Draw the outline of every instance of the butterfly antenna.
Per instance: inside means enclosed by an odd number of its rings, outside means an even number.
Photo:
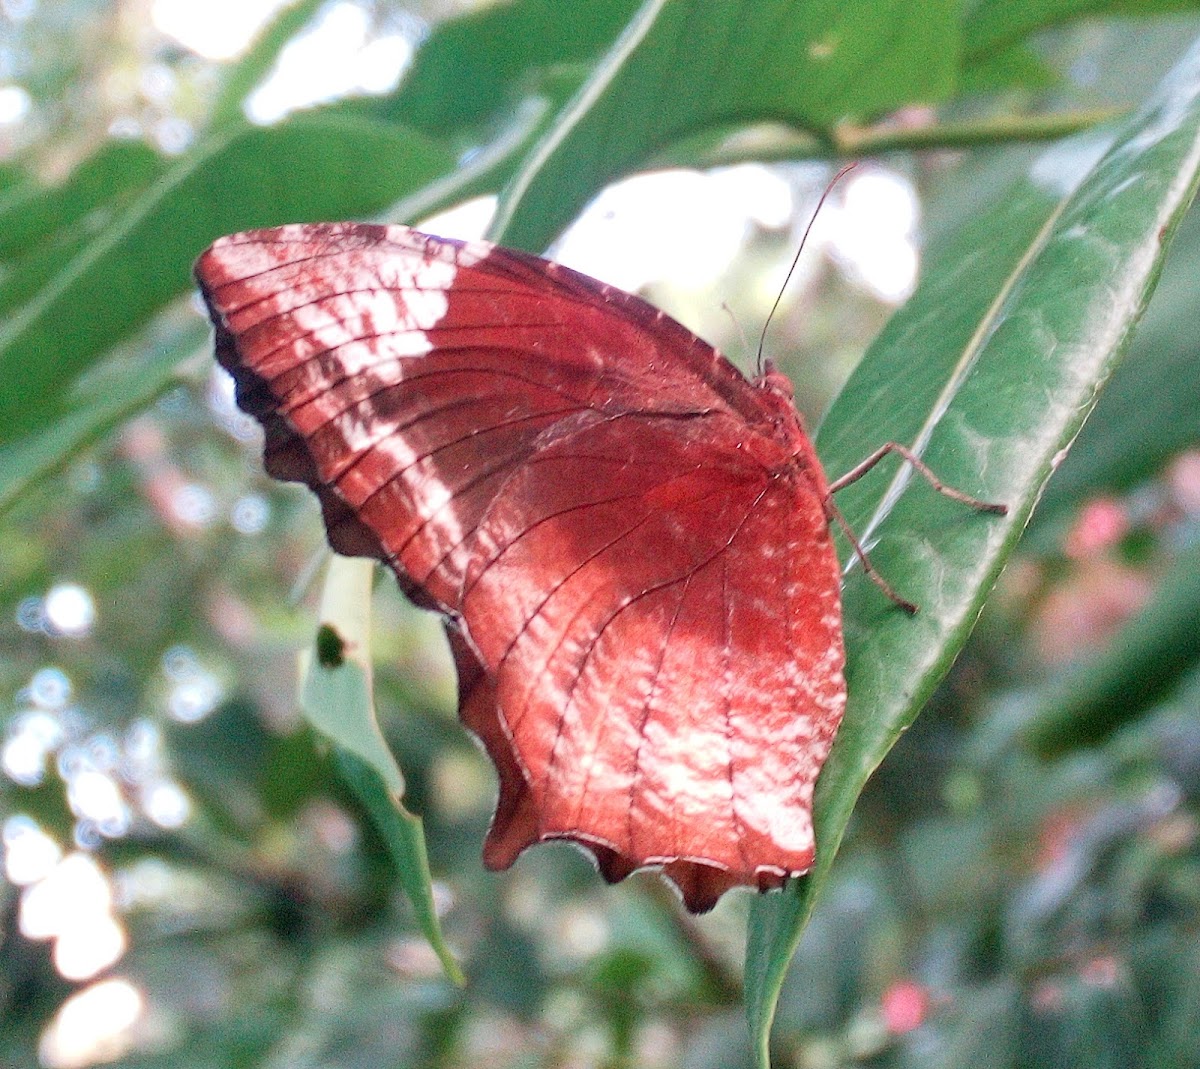
[[[809,236],[823,205],[833,189],[842,178],[857,166],[857,160],[841,167],[826,186],[808,222],[796,253],[761,331],[756,358],[756,366],[759,376],[763,371],[763,350],[768,329],[797,266]]]

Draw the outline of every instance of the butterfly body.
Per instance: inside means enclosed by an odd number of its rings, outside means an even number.
[[[217,356],[237,379],[240,404],[264,423],[268,472],[315,488],[334,549],[384,560],[417,603],[443,612],[459,677],[461,719],[482,741],[499,774],[501,795],[484,850],[489,867],[506,867],[530,843],[557,837],[586,846],[610,881],[646,865],[661,865],[693,910],[707,909],[731,886],[776,887],[813,864],[811,793],[845,703],[838,566],[828,528],[826,479],[793,406],[788,379],[772,367],[752,384],[710,346],[640,299],[528,254],[366,224],[311,224],[238,234],[220,240],[198,260],[197,274],[217,330]]]

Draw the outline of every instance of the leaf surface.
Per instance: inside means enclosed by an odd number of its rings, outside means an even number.
[[[311,725],[332,742],[341,774],[366,809],[395,862],[401,884],[412,905],[421,931],[437,954],[449,979],[458,984],[464,983],[462,972],[445,942],[435,908],[422,821],[403,806],[404,778],[382,735],[375,715],[369,647],[371,588],[374,564],[362,558],[332,557],[320,614],[321,624],[316,655],[310,658],[300,702]]]
[[[747,1010],[761,1065],[767,1066],[769,1029],[781,981],[831,866],[864,783],[915,716],[957,654],[1043,489],[1119,359],[1158,277],[1166,245],[1194,193],[1200,161],[1200,47],[1193,47],[1146,105],[1108,143],[1095,133],[1068,141],[1038,156],[1026,176],[933,254],[922,287],[888,325],[838,398],[820,430],[817,447],[834,477],[888,438],[910,445],[949,485],[1009,505],[1006,519],[980,515],[940,496],[906,471],[876,472],[846,490],[838,502],[871,553],[874,564],[901,594],[922,606],[915,619],[898,612],[851,566],[844,593],[849,695],[847,714],[816,791],[817,865],[781,895],[759,896],[752,908],[746,970]]]
[[[267,129],[248,129],[215,142],[155,183],[110,226],[71,255],[0,327],[0,441],[8,441],[65,414],[69,386],[102,355],[148,323],[165,304],[191,289],[190,263],[215,238],[230,231],[281,222],[370,215],[450,170],[453,162],[442,149],[424,137],[369,121],[342,118],[302,118]]]
[[[914,5],[897,0],[871,0],[849,5],[831,0],[647,0],[511,185],[494,230],[504,243],[537,252],[545,247],[603,185],[630,172],[673,143],[715,127],[775,121],[819,133],[846,119],[862,120],[914,102],[933,103],[947,96],[955,86],[958,58],[958,27],[953,0]]]

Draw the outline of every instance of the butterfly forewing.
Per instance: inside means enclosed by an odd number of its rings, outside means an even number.
[[[334,548],[384,559],[418,602],[445,611],[459,675],[461,718],[482,740],[500,775],[500,800],[484,854],[490,866],[505,867],[532,841],[565,837],[591,849],[609,880],[660,863],[694,909],[706,909],[731,885],[775,886],[813,863],[810,795],[845,704],[837,568],[826,524],[824,478],[790,404],[766,384],[751,384],[706,344],[641,300],[534,257],[477,243],[443,241],[400,227],[318,223],[240,234],[218,241],[197,263],[197,275],[217,328],[217,355],[238,381],[240,403],[266,426],[268,471],[310,484],[320,495]]]

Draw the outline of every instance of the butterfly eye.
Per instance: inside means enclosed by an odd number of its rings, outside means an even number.
[[[757,381],[761,387],[785,399],[790,402],[794,402],[794,388],[790,379],[772,363],[769,359],[765,365],[764,373]]]

